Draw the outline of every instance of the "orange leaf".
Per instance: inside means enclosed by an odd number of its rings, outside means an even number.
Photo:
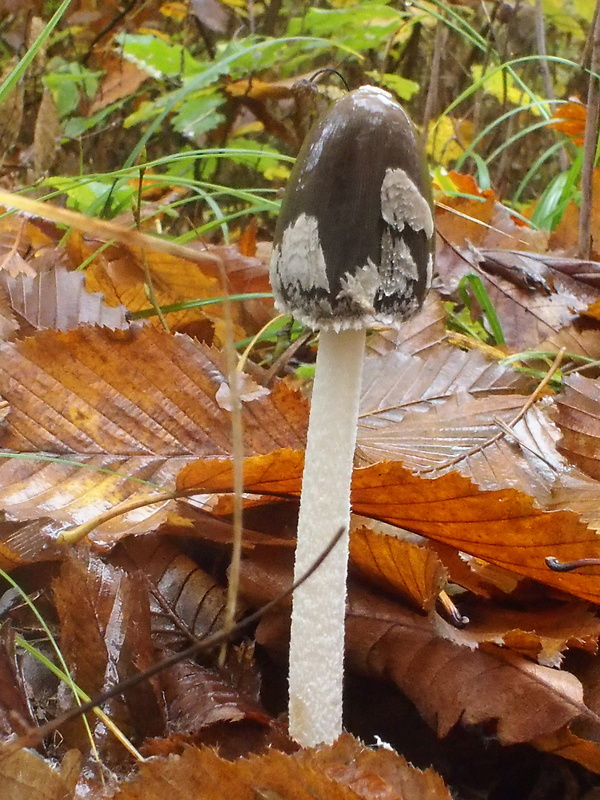
[[[564,133],[570,138],[575,145],[579,146],[583,145],[587,114],[587,110],[586,105],[578,101],[573,100],[559,106],[555,111],[547,127]]]
[[[380,533],[363,526],[351,532],[350,543],[350,558],[352,563],[362,576],[381,588],[406,597],[415,607],[427,610],[431,610],[439,593],[446,581],[446,572],[442,563],[433,550],[426,546]]]
[[[568,511],[546,512],[536,507],[531,497],[512,489],[482,491],[469,480],[453,472],[432,480],[412,474],[397,462],[385,462],[354,470],[352,488],[353,512],[411,530],[510,570],[588,600],[600,603],[600,574],[552,573],[543,560],[549,555],[564,561],[600,556],[600,537],[580,520],[577,514]],[[303,453],[286,449],[244,460],[244,491],[254,494],[298,497],[300,493]],[[177,483],[179,490],[220,493],[233,491],[233,468],[230,459],[204,459],[190,464],[179,473]]]

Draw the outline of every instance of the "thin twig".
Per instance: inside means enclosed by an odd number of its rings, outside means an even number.
[[[583,259],[589,259],[592,248],[591,217],[592,213],[593,185],[593,176],[598,140],[598,127],[600,104],[600,83],[596,76],[600,70],[600,0],[597,0],[593,38],[588,89],[586,122],[584,138],[584,149],[582,169],[581,196],[578,236],[578,256]]]
[[[535,13],[535,26],[537,51],[540,58],[540,64],[545,95],[548,100],[555,100],[555,94],[549,64],[546,57],[547,53],[543,6],[542,0],[536,0]],[[568,169],[568,156],[563,145],[559,151],[559,162],[561,171],[566,172]]]
[[[522,407],[516,415],[507,425],[509,429],[513,428],[525,415],[538,399],[541,393],[549,383],[562,361],[567,348],[561,348],[544,378],[528,398]],[[451,467],[494,444],[506,435],[506,431],[502,428],[497,434],[491,437],[483,443],[473,447],[466,452],[444,462],[418,471],[420,476]]]
[[[201,651],[211,649],[257,622],[267,613],[285,600],[320,567],[345,533],[345,528],[340,528],[320,555],[304,574],[284,591],[253,613],[236,624],[198,640],[180,652],[175,653],[125,680],[98,695],[90,701],[72,708],[57,718],[11,741],[0,749],[0,759],[6,757],[19,749],[38,745],[50,734],[66,723],[101,706],[114,697],[122,694],[146,680],[184,660],[194,657]]]
[[[39,218],[49,220],[81,231],[90,236],[106,240],[115,240],[129,247],[147,248],[152,251],[164,253],[200,264],[222,265],[221,259],[214,254],[153,236],[106,221],[86,216],[77,212],[19,195],[0,190],[0,205],[6,208],[19,210]]]

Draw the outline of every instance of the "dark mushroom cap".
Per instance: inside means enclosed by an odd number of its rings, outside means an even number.
[[[432,280],[434,233],[430,181],[426,162],[409,117],[388,92],[373,86],[364,86],[339,99],[310,132],[301,149],[287,187],[276,229],[271,267],[271,281],[278,310],[289,313],[311,327],[342,329],[395,324],[414,313],[421,305]]]

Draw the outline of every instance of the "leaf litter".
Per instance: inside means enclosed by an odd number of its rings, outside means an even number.
[[[369,341],[353,484],[352,579],[346,630],[348,671],[401,692],[440,739],[474,735],[480,742],[533,748],[600,774],[598,666],[600,567],[560,573],[548,569],[547,556],[566,562],[599,557],[596,365],[563,379],[560,394],[531,395],[549,363],[545,351],[566,347],[565,371],[579,365],[574,356],[599,357],[597,264],[547,249],[573,250],[566,221],[551,237],[517,223],[493,193],[454,173],[455,185],[480,200],[438,195],[438,284],[421,313],[397,332],[373,332]],[[47,616],[75,682],[89,695],[101,693],[223,626],[233,472],[227,368],[224,355],[223,274],[230,294],[269,291],[262,260],[231,245],[194,244],[206,259],[145,240],[109,242],[109,230],[68,213],[73,229],[64,244],[58,211],[49,223],[40,217],[3,216],[0,233],[0,392],[6,405],[2,424],[0,566],[17,574]],[[128,751],[101,720],[92,719],[92,744],[80,723],[66,723],[39,748],[0,754],[0,786],[7,796],[61,798],[111,794],[117,798],[188,797],[202,784],[203,797],[450,797],[449,791],[433,769],[421,771],[389,749],[365,747],[347,733],[332,747],[302,752],[286,736],[273,683],[281,682],[289,613],[285,602],[261,621],[251,639],[233,646],[224,667],[207,652],[103,703],[103,709],[133,745]],[[269,343],[247,365],[253,390],[242,403],[246,524],[239,617],[287,589],[307,420],[306,387],[287,365],[279,378],[269,379]],[[35,704],[34,657],[14,640],[39,635],[31,610],[5,597],[1,697],[4,739],[27,732],[43,707]],[[502,326],[506,342],[461,351],[447,333],[445,306],[464,274],[480,277]],[[196,495],[132,509],[99,526],[84,543],[65,549],[60,535],[130,501],[149,501],[166,488]],[[92,102],[95,111],[142,86],[148,77],[128,62],[114,63]],[[234,336],[253,336],[273,314],[270,300],[232,305]],[[130,317],[194,299],[212,302],[139,324]],[[56,714],[73,702],[67,691],[52,689],[44,711]],[[440,597],[449,592],[465,627],[453,626]],[[55,156],[51,139],[38,146],[39,171]],[[509,363],[502,358],[521,351],[541,354]],[[134,769],[131,755],[138,748],[149,759]]]

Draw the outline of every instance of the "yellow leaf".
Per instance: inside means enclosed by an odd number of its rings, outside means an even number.
[[[527,90],[526,89],[516,85],[510,74],[502,70],[489,70],[484,75],[482,65],[472,65],[471,70],[474,81],[478,81],[483,78],[483,87],[485,92],[493,96],[501,102],[508,101],[517,106],[523,106],[537,102],[542,102],[542,98]],[[529,109],[536,117],[542,114],[537,106],[533,106]]]
[[[445,166],[455,161],[463,154],[467,146],[471,143],[473,136],[473,126],[471,122],[466,120],[454,119],[444,114],[435,121],[430,121],[426,148],[428,153],[436,163]]]
[[[179,22],[183,21],[187,15],[187,3],[175,1],[173,2],[165,2],[160,8],[160,12],[163,16],[171,18]]]

